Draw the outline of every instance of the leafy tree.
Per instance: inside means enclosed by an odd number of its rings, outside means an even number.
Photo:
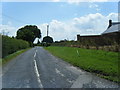
[[[17,31],[17,35],[16,38],[19,39],[25,40],[29,42],[30,43],[34,43],[32,42],[36,39],[34,38],[41,38],[41,32],[39,28],[38,30],[38,27],[34,25],[26,25],[26,26],[21,28]]]
[[[42,42],[51,43],[53,43],[53,38],[49,36],[46,36],[44,37]]]
[[[39,38],[37,44],[40,44]]]

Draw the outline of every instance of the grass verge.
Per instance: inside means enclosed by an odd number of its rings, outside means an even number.
[[[45,49],[52,53],[54,55],[74,65],[75,66],[81,67],[80,68],[93,73],[98,74],[96,75],[104,78],[115,82],[120,83],[120,80],[118,79],[119,75],[118,70],[118,53],[114,52],[111,52],[99,50],[81,49],[83,48],[66,47],[57,47],[52,46],[48,47],[45,47]]]
[[[2,65],[6,64],[8,62],[13,59],[17,56],[21,54],[30,49],[31,48],[27,48],[27,49],[20,50],[12,54],[11,54],[0,60],[1,63],[2,61]]]

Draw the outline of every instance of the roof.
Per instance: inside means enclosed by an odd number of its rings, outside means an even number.
[[[84,36],[79,36],[82,37],[100,37],[102,35],[86,35]]]
[[[111,33],[115,32],[119,32],[120,30],[120,22],[119,22],[112,23],[112,26],[108,27],[107,30],[102,33],[103,34]]]

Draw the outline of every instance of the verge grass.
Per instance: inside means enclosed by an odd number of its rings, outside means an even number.
[[[84,49],[80,48],[68,47],[59,47],[52,46],[48,47],[45,47],[45,49],[52,53],[54,55],[74,65],[75,66],[81,67],[80,68],[85,70],[96,74],[101,77],[105,78],[112,81],[120,83],[120,80],[118,79],[119,75],[118,70],[118,53],[114,52],[111,52],[99,50]]]
[[[0,59],[0,61],[2,64],[3,66],[5,64],[19,55],[30,49],[31,48],[27,48],[27,49],[20,50],[14,53],[9,55],[2,59]]]

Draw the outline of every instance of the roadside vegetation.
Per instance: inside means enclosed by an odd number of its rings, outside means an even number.
[[[2,59],[0,59],[0,65],[1,63],[4,64],[10,60],[14,58],[20,54],[26,51],[27,50],[29,49],[27,48],[33,47],[33,42],[37,36],[37,38],[41,38],[41,32],[39,28],[38,30],[38,27],[34,25],[27,25],[23,27],[19,29],[18,29],[16,37],[11,37],[4,35],[2,35],[0,34],[2,37],[2,51],[1,49],[2,53]]]
[[[8,62],[16,57],[21,54],[30,49],[31,48],[27,48],[27,49],[20,50],[16,52],[9,55],[2,59],[0,59],[0,63],[2,60],[2,65],[6,64]]]
[[[45,47],[45,49],[52,53],[54,55],[74,65],[75,66],[77,66],[84,70],[94,73],[101,77],[105,78],[112,81],[120,83],[119,78],[118,80],[119,75],[118,70],[118,54],[117,52],[113,52],[100,50],[84,49],[83,48],[67,47],[61,47],[55,46],[51,46],[49,47]]]
[[[97,42],[99,42],[97,45],[96,42],[91,40],[92,41],[87,42],[87,40],[82,40],[81,42],[79,41],[72,41],[74,40],[70,41],[66,40],[62,40],[60,41],[56,41],[50,45],[55,46],[62,46],[71,47],[75,47],[89,49],[103,50],[107,51],[118,52],[120,51],[119,44],[118,42],[113,42],[113,44],[109,43],[110,44],[106,43],[100,43],[102,42],[98,40]],[[112,40],[111,41],[112,43]]]
[[[3,58],[9,55],[10,54],[11,54],[19,50],[29,48],[29,43],[26,41],[18,39],[13,38],[6,36],[3,35],[2,38],[2,58]]]
[[[20,39],[16,39],[16,38],[3,35],[2,36],[2,59],[0,59],[0,64],[3,65],[7,62],[19,55],[29,49],[27,48],[30,48],[30,44],[26,41]]]

